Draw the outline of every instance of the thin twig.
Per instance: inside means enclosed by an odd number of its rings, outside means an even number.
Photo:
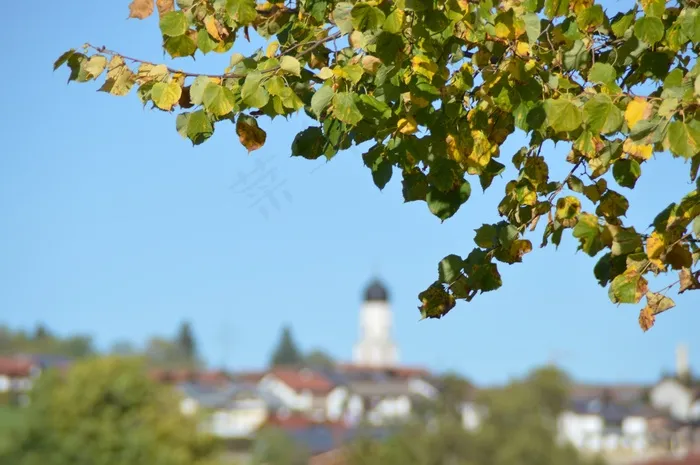
[[[197,77],[201,76],[213,78],[226,79],[233,79],[244,78],[245,75],[234,73],[212,74],[187,72],[168,67],[168,72],[181,75],[187,77]],[[118,56],[125,60],[138,63],[154,65],[153,62],[127,56],[115,51],[110,50],[103,46],[99,47],[87,43],[86,46],[100,53],[112,56]],[[341,31],[329,36],[325,37],[312,43],[310,47],[299,53],[294,57],[298,59],[311,52],[323,44],[341,36]],[[270,73],[279,70],[280,66],[278,66],[262,71],[262,73]]]

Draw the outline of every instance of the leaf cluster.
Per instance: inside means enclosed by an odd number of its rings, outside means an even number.
[[[211,53],[229,53],[230,65],[219,75],[198,74],[132,58],[92,45],[62,54],[53,67],[68,66],[71,81],[83,82],[106,78],[100,90],[120,97],[134,89],[144,105],[176,114],[176,131],[196,145],[207,141],[223,121],[233,122],[241,144],[250,152],[265,146],[266,133],[258,121],[303,112],[315,122],[295,136],[291,154],[308,159],[329,158],[354,146],[368,146],[362,157],[380,190],[400,171],[405,202],[425,202],[430,212],[445,222],[469,200],[474,181],[485,191],[510,163],[516,171],[497,208],[502,221],[477,229],[475,249],[465,256],[450,255],[440,262],[438,279],[419,295],[423,317],[440,319],[460,301],[502,287],[498,264],[521,262],[534,248],[527,237],[540,221],[546,222],[541,243],[559,245],[565,231],[578,241],[580,251],[598,259],[593,272],[614,303],[636,304],[648,297],[639,322],[647,330],[656,314],[670,308],[669,297],[648,290],[649,274],[678,273],[679,292],[698,289],[700,186],[700,66],[696,60],[700,39],[700,10],[694,0],[641,0],[628,10],[610,16],[595,0],[300,0],[290,3],[248,0],[159,0],[157,4],[164,49],[173,59]],[[629,204],[626,196],[656,156],[688,159],[692,190],[657,216],[649,232],[624,223]],[[544,143],[567,143],[571,170],[564,180],[551,180]],[[527,143],[507,162],[500,158],[503,142],[518,129],[527,135]],[[236,41],[249,40],[252,31],[267,43],[249,57],[232,51]],[[151,0],[133,0],[129,16],[142,19],[156,12]],[[617,185],[603,179],[609,172]]]

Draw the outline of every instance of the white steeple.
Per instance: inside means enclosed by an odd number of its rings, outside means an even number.
[[[364,301],[360,313],[360,338],[354,349],[353,360],[356,365],[378,367],[387,367],[395,365],[398,361],[398,351],[391,337],[392,314],[388,300],[388,293],[386,289],[378,280],[374,280],[365,291]]]

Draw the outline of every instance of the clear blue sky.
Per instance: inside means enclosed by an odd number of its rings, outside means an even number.
[[[0,168],[0,323],[28,330],[41,321],[63,335],[79,332],[92,334],[101,349],[122,338],[141,343],[153,334],[172,335],[183,318],[192,321],[203,355],[213,364],[239,369],[263,366],[283,324],[290,323],[302,348],[320,347],[347,361],[358,333],[358,312],[363,288],[376,269],[390,288],[402,361],[439,370],[455,369],[481,383],[501,382],[559,354],[561,364],[578,379],[592,381],[646,381],[673,367],[675,344],[692,341],[700,322],[700,294],[687,293],[677,299],[678,307],[657,319],[657,326],[645,335],[637,325],[638,307],[612,305],[591,274],[595,260],[575,251],[575,240],[566,234],[559,250],[536,248],[521,265],[501,267],[505,283],[500,292],[480,296],[470,304],[460,304],[445,319],[419,322],[417,294],[436,278],[438,260],[450,253],[469,253],[474,229],[484,222],[498,221],[495,210],[507,178],[498,179],[487,195],[481,195],[477,178],[472,181],[475,194],[456,216],[443,224],[421,203],[403,204],[399,172],[382,193],[374,185],[357,148],[341,154],[329,163],[290,158],[290,143],[305,122],[300,118],[262,123],[269,136],[267,146],[249,156],[237,141],[233,126],[221,124],[212,140],[195,148],[175,132],[175,115],[143,109],[134,93],[122,99],[96,92],[99,84],[66,84],[67,69],[52,73],[52,62],[64,51],[88,41],[149,60],[162,60],[157,20],[126,20],[128,0],[104,2],[77,0],[68,3],[44,2],[40,8],[28,2],[12,2],[7,17],[24,19],[9,22],[0,32],[5,47],[0,81],[3,89],[2,148]],[[689,189],[686,165],[665,155],[647,164],[635,194],[620,188],[631,200],[629,219],[643,230],[657,212]],[[277,210],[264,198],[260,204],[236,191],[258,164],[275,173]],[[182,69],[218,72],[227,58],[202,58],[182,61]],[[553,157],[552,179],[562,179],[569,168],[563,161],[566,149],[546,147],[547,156]],[[516,136],[501,149],[506,164],[523,140]],[[691,348],[691,362],[700,360],[700,341]],[[258,196],[264,185],[252,182],[251,192]],[[541,229],[530,238],[539,245]]]

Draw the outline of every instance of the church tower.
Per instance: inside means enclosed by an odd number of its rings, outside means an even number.
[[[396,365],[398,361],[398,350],[391,337],[392,316],[387,291],[380,281],[375,279],[368,287],[365,292],[364,299],[360,314],[360,338],[354,349],[353,360],[354,364],[362,366],[381,367],[388,367]]]

